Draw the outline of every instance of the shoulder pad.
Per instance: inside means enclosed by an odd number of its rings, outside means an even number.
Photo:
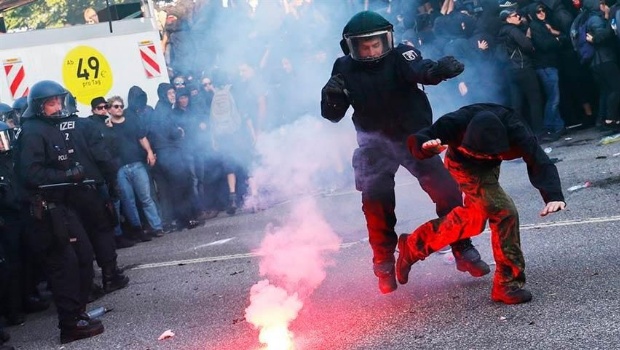
[[[401,57],[406,61],[413,61],[417,60],[422,59],[422,55],[420,51],[417,49],[411,46],[403,44],[399,44],[394,50],[397,55]]]

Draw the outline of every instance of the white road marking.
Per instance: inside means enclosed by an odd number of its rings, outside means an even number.
[[[235,239],[235,237],[231,237],[233,238],[229,238],[216,241],[200,245],[196,246],[186,250],[186,252],[195,250],[211,246],[222,245],[231,241]]]
[[[254,258],[260,255],[257,253],[246,253],[244,254],[239,254],[189,259],[163,262],[138,265],[130,269],[133,270],[146,269],[171,266],[184,265],[228,260]],[[578,219],[543,223],[521,225],[520,229],[523,231],[550,227],[567,226],[609,222],[620,221],[620,216],[611,216],[607,217],[602,217]],[[358,244],[368,242],[367,237],[358,241],[343,243],[339,246],[342,248],[348,248]],[[198,247],[225,243],[235,238],[230,238],[199,246]],[[489,232],[488,229],[483,232]]]

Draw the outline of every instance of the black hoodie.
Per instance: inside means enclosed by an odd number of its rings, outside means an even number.
[[[473,104],[442,116],[430,127],[422,129],[408,138],[408,146],[411,153],[418,159],[431,158],[434,154],[426,153],[421,147],[424,142],[435,139],[440,139],[442,143],[447,145],[458,161],[478,164],[487,163],[491,166],[497,166],[499,162],[495,160],[474,160],[459,152],[457,148],[462,145],[467,133],[470,143],[475,143],[475,130],[468,130],[471,120],[480,114],[491,113],[499,119],[505,128],[510,150],[502,152],[496,148],[498,143],[485,143],[488,148],[488,153],[493,154],[498,150],[502,160],[521,158],[526,162],[529,179],[533,186],[539,190],[545,203],[553,201],[564,201],[558,171],[547,155],[538,144],[536,137],[531,130],[512,109],[497,104]],[[479,134],[481,140],[487,136]]]

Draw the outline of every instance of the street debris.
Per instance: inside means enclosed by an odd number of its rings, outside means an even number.
[[[606,156],[596,156],[595,159],[605,159],[608,157]]]
[[[586,188],[591,186],[591,182],[587,181],[585,183],[569,187],[567,190],[568,192],[572,192],[581,189]]]
[[[611,136],[603,137],[599,142],[600,145],[605,145],[613,143],[618,142],[620,141],[620,133],[612,135]]]
[[[551,153],[553,149],[550,147],[546,147],[545,149],[544,147],[544,152],[547,154]]]
[[[175,336],[175,332],[174,334],[171,330],[167,330],[161,334],[158,339],[159,341],[171,338]]]

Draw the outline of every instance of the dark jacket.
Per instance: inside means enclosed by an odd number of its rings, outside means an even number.
[[[531,36],[532,36],[531,40],[535,50],[533,56],[533,60],[534,68],[538,69],[541,68],[553,67],[557,68],[559,63],[558,61],[560,52],[562,48],[567,42],[567,38],[561,35],[557,37],[550,32],[547,27],[548,20],[542,21],[537,18],[537,10],[540,5],[536,3],[527,8],[530,21]],[[551,11],[547,9],[547,17]]]
[[[507,55],[508,59],[507,66],[508,69],[518,69],[533,68],[533,64],[532,57],[534,53],[534,47],[530,39],[525,35],[525,31],[519,26],[512,24],[504,23],[499,32],[498,37],[499,42],[503,43],[503,47],[499,46],[506,51],[503,53]]]
[[[400,45],[391,51],[380,62],[367,64],[355,61],[348,55],[337,59],[333,66],[332,75],[341,74],[344,78],[345,84],[349,94],[349,101],[338,104],[329,104],[323,96],[321,103],[321,113],[324,118],[336,122],[343,118],[350,104],[354,107],[353,122],[358,132],[379,133],[388,138],[397,141],[404,141],[407,135],[432,124],[432,110],[425,93],[419,88],[417,84],[435,85],[440,83],[442,79],[431,77],[428,70],[437,64],[429,59],[423,59],[419,50],[406,45]]]
[[[150,117],[153,111],[152,107],[147,105],[147,95],[144,90],[137,86],[132,86],[129,90],[128,94],[127,103],[127,107],[124,111],[124,116],[127,118],[139,118],[142,125],[148,129],[148,126],[150,122]]]
[[[586,18],[586,32],[593,36],[593,40],[592,44],[595,50],[594,55],[589,66],[594,66],[609,62],[617,62],[616,46],[614,33],[609,24],[604,18],[603,14],[600,10],[599,5],[599,0],[583,0],[582,14],[576,17],[571,28],[571,34],[578,31],[579,26],[583,19]]]
[[[435,155],[424,151],[421,147],[424,142],[439,138],[443,144],[447,144],[450,150],[457,160],[464,162],[487,163],[493,166],[499,165],[501,161],[489,160],[474,160],[459,152],[457,148],[461,145],[470,120],[480,112],[491,112],[501,120],[507,132],[510,150],[500,153],[501,159],[506,160],[521,158],[526,162],[529,179],[533,186],[539,190],[545,203],[552,201],[564,201],[559,175],[557,169],[539,145],[535,136],[529,127],[525,125],[520,117],[511,109],[500,105],[490,104],[473,104],[447,114],[438,119],[433,125],[410,136],[408,140],[409,149],[414,156],[419,159],[429,158]]]

